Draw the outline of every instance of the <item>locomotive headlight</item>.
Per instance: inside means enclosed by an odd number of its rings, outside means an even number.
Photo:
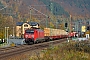
[[[28,38],[28,35],[25,35],[26,38]]]
[[[32,35],[32,38],[34,38],[34,35]]]

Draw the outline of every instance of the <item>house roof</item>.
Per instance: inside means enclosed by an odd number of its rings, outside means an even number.
[[[16,24],[17,26],[21,26],[25,23],[27,23],[32,26],[34,26],[38,25],[38,26],[40,25],[36,22],[17,22]]]

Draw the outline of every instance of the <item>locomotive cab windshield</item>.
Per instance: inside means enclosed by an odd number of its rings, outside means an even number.
[[[29,29],[25,31],[27,32],[25,33],[34,34],[34,30],[33,29]]]

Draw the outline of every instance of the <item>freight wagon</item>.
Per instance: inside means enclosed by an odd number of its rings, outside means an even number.
[[[47,39],[48,36],[50,40],[55,39],[65,38],[68,37],[68,33],[66,31],[59,29],[48,28],[44,28],[44,35]]]

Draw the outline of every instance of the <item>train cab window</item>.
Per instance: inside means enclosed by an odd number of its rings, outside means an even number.
[[[26,33],[33,34],[34,34],[34,30],[26,30]]]

